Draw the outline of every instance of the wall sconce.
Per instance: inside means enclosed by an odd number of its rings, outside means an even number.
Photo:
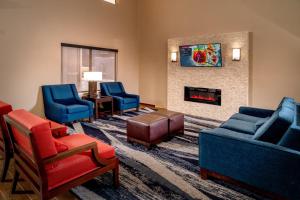
[[[241,49],[239,48],[233,48],[232,51],[232,61],[240,61],[241,57]]]
[[[171,55],[171,62],[177,62],[177,52],[172,52]]]

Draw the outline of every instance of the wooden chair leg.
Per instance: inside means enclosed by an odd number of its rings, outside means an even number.
[[[8,171],[10,161],[11,157],[6,153],[4,154],[3,165],[1,171],[1,182],[4,182]]]
[[[12,194],[16,193],[16,189],[19,178],[20,175],[18,171],[15,170],[13,181],[11,189],[11,194]]]
[[[114,187],[117,187],[115,188],[119,187],[120,183],[119,182],[119,160],[116,161],[116,166],[113,170],[113,175]]]

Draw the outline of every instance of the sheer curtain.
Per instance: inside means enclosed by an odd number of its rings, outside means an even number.
[[[93,71],[102,72],[103,78],[102,82],[115,81],[116,79],[116,62],[117,52],[111,51],[100,50],[74,47],[62,46],[62,83],[75,83],[78,91],[83,92],[88,91],[88,82],[83,79],[84,72],[89,71]],[[99,90],[99,83],[98,88]]]

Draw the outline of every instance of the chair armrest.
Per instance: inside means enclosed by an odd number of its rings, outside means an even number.
[[[300,173],[294,173],[299,170],[300,162],[300,152],[277,145],[260,141],[213,133],[213,130],[206,130],[201,132],[199,139],[200,149],[199,147],[200,163],[200,167],[232,178],[268,191],[290,197],[298,197],[294,199],[300,199]]]
[[[241,106],[239,109],[239,113],[253,116],[258,117],[264,118],[266,117],[270,117],[274,112],[274,110],[264,109],[260,108],[248,107]]]
[[[114,100],[115,101],[121,103],[123,103],[123,97],[116,96],[112,96]]]
[[[86,105],[90,107],[88,108],[93,108],[94,104],[93,102],[87,100],[77,99],[77,102],[82,105]]]
[[[43,160],[43,164],[49,164],[67,158],[76,154],[82,153],[87,151],[90,150],[92,151],[92,156],[94,159],[98,164],[103,166],[108,164],[110,163],[109,160],[103,160],[99,158],[98,153],[98,149],[97,144],[96,142],[92,142],[87,144],[73,148],[63,152],[59,153],[58,154],[54,156]]]
[[[139,100],[139,95],[131,94],[125,93],[125,96],[131,98],[138,98]]]

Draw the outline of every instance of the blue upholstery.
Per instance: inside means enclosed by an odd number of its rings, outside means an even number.
[[[89,101],[81,100],[78,94],[75,84],[63,84],[61,85],[48,85],[42,86],[45,114],[47,118],[60,123],[65,123],[86,118],[89,118],[93,116],[93,103]]]
[[[240,107],[240,113],[234,115],[226,122],[221,125],[221,127],[209,130],[202,130],[199,137],[199,163],[201,168],[223,175],[278,195],[287,199],[300,199],[300,175],[299,171],[300,161],[300,128],[297,124],[297,116],[299,116],[300,109],[296,109],[295,103],[293,99],[285,97],[281,102],[275,111],[263,109],[244,107]],[[251,126],[248,123],[258,126],[255,135],[245,134]]]
[[[273,113],[269,120],[266,121],[257,131],[254,136],[254,139],[273,143],[275,144],[279,142],[279,141],[283,135],[287,130],[292,123],[294,119],[294,117],[295,109],[291,109],[287,107],[279,107],[279,109]]]
[[[292,127],[290,127],[281,139],[278,144],[278,145],[293,149],[299,151],[300,151],[300,128]]]
[[[130,94],[126,93],[124,89],[123,84],[120,82],[103,82],[105,83],[100,83],[101,93],[101,95],[108,96],[112,96],[114,101],[114,109],[119,111],[123,111],[129,109],[135,108],[138,109],[139,107],[140,102],[140,98],[138,95]]]
[[[232,119],[242,120],[244,121],[251,122],[255,123],[261,120],[261,119],[265,119],[264,118],[258,117],[253,116],[240,113],[237,113],[233,115],[229,118]]]
[[[251,122],[244,121],[235,119],[230,119],[224,123],[219,127],[224,128],[231,130],[248,134],[253,135],[256,131],[257,127],[255,123]]]
[[[300,200],[300,175],[299,171],[300,161],[300,152],[273,144],[260,141],[222,134],[218,133],[202,131],[200,135],[199,142],[200,147],[199,150],[200,160],[199,160],[201,168],[209,170],[248,184],[272,193],[277,194],[289,199]]]

